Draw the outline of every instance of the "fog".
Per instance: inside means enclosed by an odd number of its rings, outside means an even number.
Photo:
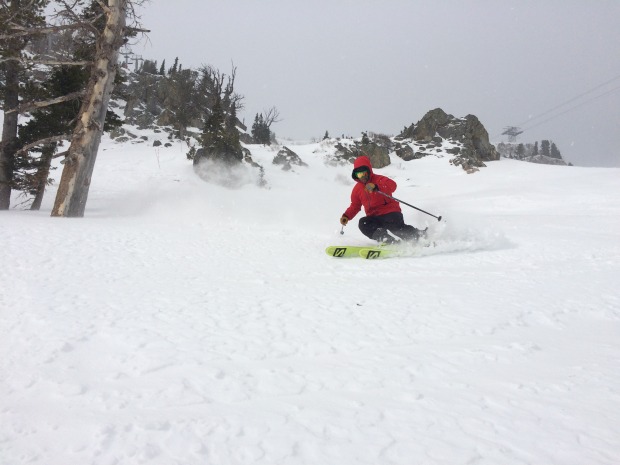
[[[481,1],[415,1],[323,0],[308,2],[293,0],[234,0],[226,1],[180,0],[173,2],[154,0],[141,8],[143,26],[151,31],[146,39],[132,46],[135,53],[171,67],[176,56],[184,68],[210,64],[225,72],[237,67],[236,91],[245,97],[241,117],[250,127],[256,114],[275,105],[282,119],[271,127],[279,138],[306,139],[321,138],[327,130],[331,136],[360,136],[363,130],[395,135],[437,106],[455,116],[476,115],[486,127],[494,143],[508,140],[501,134],[506,126],[518,125],[525,131],[517,140],[525,143],[545,139],[554,141],[567,161],[583,166],[620,166],[620,151],[615,140],[620,128],[620,30],[616,23],[620,15],[620,1],[531,1],[509,2]]]

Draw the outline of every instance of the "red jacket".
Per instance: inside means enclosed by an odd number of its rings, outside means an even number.
[[[354,176],[356,183],[351,194],[351,204],[344,214],[349,220],[356,216],[363,205],[366,216],[377,216],[401,211],[399,203],[376,192],[371,193],[365,190],[365,185]],[[374,174],[369,157],[361,156],[354,161],[354,169],[364,166],[368,167],[370,174],[369,182],[374,183],[380,191],[390,195],[396,190],[397,186],[396,182],[385,176]]]

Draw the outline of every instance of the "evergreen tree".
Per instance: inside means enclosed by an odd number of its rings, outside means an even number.
[[[532,156],[537,156],[539,153],[538,141],[537,140],[534,144],[533,150],[532,152]]]
[[[141,71],[142,73],[153,74],[157,74],[157,62],[155,61],[149,60],[145,60],[142,67]]]
[[[532,156],[533,148],[533,144],[529,143],[526,143],[524,147],[525,147],[524,159]]]
[[[541,143],[541,149],[540,154],[544,156],[550,156],[550,144],[549,140],[542,140]]]
[[[159,70],[159,75],[165,76],[165,58],[162,62],[161,66]]]
[[[370,140],[368,136],[367,132],[363,132],[362,134],[362,138],[361,142],[363,145],[367,145],[370,144]]]
[[[220,98],[217,98],[215,104],[211,109],[205,120],[202,137],[202,147],[207,150],[216,149],[221,145],[224,138],[223,134],[224,126],[224,116]]]
[[[253,140],[257,144],[261,144],[270,145],[271,137],[271,132],[269,127],[264,118],[263,114],[261,113],[256,115],[254,123],[251,131]]]
[[[188,69],[174,73],[167,77],[162,85],[166,90],[167,96],[165,100],[166,106],[172,115],[173,124],[178,133],[179,139],[184,139],[187,127],[191,125],[193,121],[199,119],[201,111],[204,111],[204,107],[200,107],[201,100],[195,96],[198,76],[198,72]]]
[[[233,116],[225,114],[222,102],[221,96],[218,96],[212,109],[206,118],[202,136],[202,146],[207,154],[207,158],[222,162],[230,165],[241,161],[243,157],[237,129],[235,124],[231,122]],[[234,118],[236,124],[236,112]]]
[[[225,145],[227,148],[229,156],[240,162],[243,158],[243,154],[240,143],[239,132],[237,129],[237,113],[235,104],[229,107],[228,115],[225,121]]]
[[[14,156],[17,148],[18,118],[19,114],[17,111],[7,112],[17,108],[20,102],[20,96],[23,84],[28,81],[21,60],[23,51],[31,40],[31,36],[17,36],[0,40],[0,57],[7,60],[0,64],[0,79],[3,83],[2,88],[2,106],[4,113],[2,132],[0,146],[0,210],[9,209],[14,170]],[[9,34],[14,31],[13,26],[18,26],[25,29],[42,26],[45,22],[43,12],[49,0],[13,0],[9,2],[0,2],[0,34]]]
[[[173,66],[169,69],[168,74],[170,75],[175,74],[178,70],[178,57],[176,57]]]
[[[201,138],[202,154],[194,158],[194,164],[198,164],[203,159],[222,162],[228,165],[232,165],[241,162],[243,158],[243,150],[241,146],[237,126],[237,111],[240,106],[241,97],[234,93],[235,67],[229,77],[212,68],[202,67],[202,79],[196,79],[197,83],[196,88],[204,92],[205,120]],[[195,73],[190,70],[184,70],[178,74]],[[224,80],[228,80],[225,87]]]
[[[276,107],[272,107],[263,113],[260,113],[255,121],[255,127],[253,127],[253,135],[254,143],[259,143],[269,145],[273,142],[275,142],[275,133],[272,132],[270,128],[273,123],[279,121],[279,112]]]
[[[257,140],[257,134],[259,130],[259,120],[258,113],[257,113],[254,120],[251,131],[252,138],[254,143],[258,143]]]
[[[523,144],[521,143],[517,145],[516,152],[516,158],[520,160],[522,160],[524,157],[525,152],[525,148]]]
[[[73,123],[78,115],[81,103],[81,99],[75,99],[46,107],[32,112],[30,120],[19,128],[19,147],[37,141],[71,133]],[[31,210],[39,210],[45,188],[51,181],[47,178],[49,173],[52,159],[59,142],[50,142],[29,151],[20,152],[16,160],[16,167],[14,187],[34,196]],[[47,80],[40,87],[38,98],[49,99],[59,97],[84,89],[89,76],[84,68],[72,66],[61,66],[53,70]],[[108,131],[115,127],[121,126],[122,122],[114,112],[108,110],[105,121],[104,130]],[[36,157],[33,153],[41,152],[40,156]]]
[[[16,160],[15,188],[35,196],[30,209],[38,210],[41,204],[45,187],[51,181],[47,179],[50,170],[51,162],[57,148],[58,142],[50,142],[36,148],[29,152],[20,153]],[[33,112],[32,117],[25,125],[20,126],[19,133],[20,146],[28,144],[46,138],[71,133],[71,123],[77,115],[80,103],[77,99],[50,106]],[[83,89],[87,78],[87,72],[82,68],[64,66],[54,70],[47,81],[43,83],[41,93],[44,98],[52,98],[68,94]],[[32,153],[41,152],[40,157],[35,157]]]
[[[562,159],[561,153],[560,152],[555,143],[551,143],[550,152],[550,156],[553,158]]]
[[[323,138],[323,140],[329,139],[329,135],[327,129]]]

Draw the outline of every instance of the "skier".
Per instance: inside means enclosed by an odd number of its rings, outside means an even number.
[[[424,236],[425,232],[405,223],[399,203],[392,199],[382,195],[378,191],[391,195],[397,189],[397,183],[388,177],[373,173],[370,159],[366,156],[359,156],[354,162],[352,177],[356,183],[351,194],[351,203],[349,207],[340,218],[340,223],[344,226],[357,215],[363,205],[366,216],[359,220],[359,229],[364,235],[379,242],[389,244],[397,242],[387,231],[406,241],[414,241]]]

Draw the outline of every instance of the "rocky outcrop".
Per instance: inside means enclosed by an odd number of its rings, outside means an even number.
[[[136,72],[123,71],[124,81],[117,86],[117,93],[123,96],[119,103],[124,99],[123,115],[125,119],[124,123],[142,129],[158,129],[163,130],[182,140],[189,136],[196,137],[195,127],[201,130],[204,126],[204,118],[214,103],[212,96],[213,88],[209,88],[209,81],[203,81],[201,86],[193,85],[198,80],[198,72],[187,69],[174,74],[166,76],[147,72],[143,70]],[[248,138],[245,134],[247,129],[245,125],[237,119],[236,124],[237,129],[244,142],[248,143]],[[112,101],[111,106],[116,102]]]
[[[295,152],[291,150],[287,147],[283,147],[277,154],[274,158],[273,164],[281,166],[284,171],[288,171],[292,169],[293,165],[296,166],[308,166]]]
[[[568,166],[569,164],[562,159],[552,157],[543,155],[536,155],[523,160],[530,162],[539,164],[543,164],[563,166]]]
[[[226,157],[207,151],[203,147],[196,150],[193,149],[187,157],[193,160],[193,168],[195,173],[206,182],[213,183],[230,188],[238,188],[248,184],[254,184],[260,187],[268,188],[268,184],[265,178],[264,168],[253,160],[250,151],[246,148],[242,148],[237,155]]]
[[[490,143],[488,133],[477,117],[473,115],[468,115],[463,118],[458,118],[446,113],[440,107],[430,111],[417,123],[405,129],[397,138],[401,143],[409,139],[412,143],[413,156],[408,150],[396,151],[397,155],[411,159],[443,151],[455,157],[451,161],[455,166],[460,166],[468,172],[472,172],[483,166],[485,161],[499,160],[499,154],[494,146]]]
[[[356,156],[360,156],[364,155],[368,157],[371,162],[373,167],[379,169],[387,166],[390,164],[389,151],[390,151],[388,147],[380,145],[375,142],[371,142],[360,146]]]
[[[357,157],[362,156],[368,156],[374,168],[382,168],[390,164],[390,159],[389,154],[393,145],[389,139],[387,143],[384,141],[370,141],[364,144],[360,141],[347,141],[350,143],[345,143],[339,142],[334,146],[336,150],[335,154],[326,159],[326,164],[335,166],[340,165],[352,164]]]

